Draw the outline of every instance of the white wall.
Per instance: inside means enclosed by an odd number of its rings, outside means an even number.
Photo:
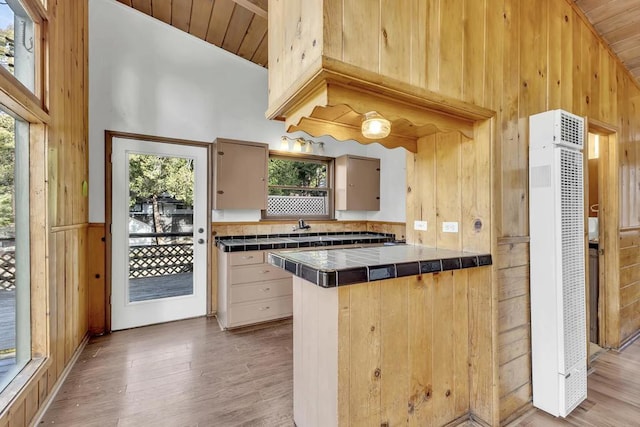
[[[113,0],[89,0],[89,222],[104,222],[104,131],[109,130],[201,141],[212,141],[218,137],[269,143],[272,148],[278,149],[284,130],[283,123],[266,120],[264,114],[267,108],[267,70]],[[381,212],[337,212],[338,219],[368,219],[388,221],[405,221],[405,153],[403,149],[387,150],[377,144],[365,146],[352,141],[340,142],[328,137],[311,139],[325,142],[325,156],[336,156],[347,153],[381,158]],[[259,220],[260,211],[215,211],[214,219],[229,221]]]

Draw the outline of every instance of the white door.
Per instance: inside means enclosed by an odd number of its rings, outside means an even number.
[[[111,306],[112,330],[117,330],[205,315],[207,296],[207,149],[202,147],[153,142],[114,137],[112,147],[112,287]]]

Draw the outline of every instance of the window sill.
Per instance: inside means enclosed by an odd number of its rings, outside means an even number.
[[[33,378],[42,371],[48,369],[51,363],[51,359],[47,357],[38,357],[32,359],[7,386],[0,394],[0,419],[4,414],[10,404],[19,397],[21,393],[25,391],[26,387]]]

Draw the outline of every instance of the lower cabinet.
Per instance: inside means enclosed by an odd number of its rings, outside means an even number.
[[[292,316],[292,274],[266,263],[266,251],[226,252],[218,250],[218,305],[217,316],[220,326],[224,329],[238,327]]]

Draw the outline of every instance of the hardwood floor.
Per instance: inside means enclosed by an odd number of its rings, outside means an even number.
[[[60,392],[43,418],[41,425],[82,426],[259,426],[269,427],[292,426],[292,323],[288,321],[232,332],[221,332],[215,319],[199,318],[117,332],[112,335],[91,339]],[[540,411],[533,410],[511,423],[512,427],[564,426],[621,427],[640,425],[640,339],[621,353],[613,352],[603,353],[593,364],[594,371],[589,377],[588,399],[565,420],[554,418]]]
[[[238,332],[221,332],[215,319],[198,318],[188,320],[117,332],[107,336],[91,339],[56,398],[42,420],[42,425],[85,426],[292,426],[292,321],[286,321],[264,328],[244,329]]]
[[[610,351],[602,353],[592,364],[593,371],[588,377],[588,398],[565,419],[555,418],[541,411],[534,410],[509,425],[513,426],[532,427],[553,426],[609,427],[625,427],[640,426],[640,339],[621,352]]]

